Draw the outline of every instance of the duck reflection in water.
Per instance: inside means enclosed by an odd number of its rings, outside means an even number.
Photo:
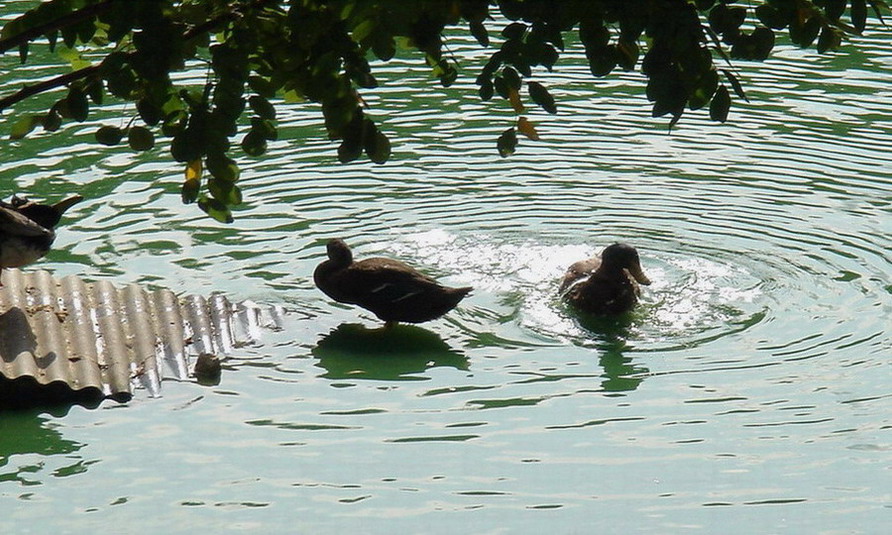
[[[438,335],[421,327],[409,325],[397,325],[384,328],[370,329],[358,324],[342,324],[322,338],[311,353],[320,360],[318,366],[326,370],[324,377],[331,379],[417,380],[424,380],[423,372],[432,367],[447,366],[462,370],[469,370],[469,360],[460,352],[453,349]]]
[[[597,354],[599,366],[603,369],[601,387],[605,392],[618,392],[635,390],[650,372],[648,368],[634,362],[634,358],[626,354],[635,351],[630,342],[636,338],[634,328],[638,314],[634,312],[617,315],[600,315],[583,313],[573,310],[572,318],[585,332],[577,342],[581,346],[590,348]]]

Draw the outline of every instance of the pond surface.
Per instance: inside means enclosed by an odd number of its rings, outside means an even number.
[[[54,198],[77,191],[89,199],[72,210],[52,252],[38,267],[63,275],[125,283],[281,305],[291,310],[285,330],[265,333],[263,346],[241,348],[227,361],[220,386],[165,382],[160,400],[138,392],[131,403],[0,413],[0,531],[11,533],[80,533],[109,530],[138,533],[239,532],[256,527],[270,533],[325,533],[346,529],[364,533],[588,533],[877,533],[892,524],[892,412],[890,408],[892,197],[892,30],[879,30],[832,56],[785,47],[765,65],[738,64],[752,104],[735,103],[728,125],[713,124],[701,113],[687,115],[669,135],[666,120],[651,120],[640,76],[623,74],[592,82],[580,50],[554,74],[537,73],[559,99],[557,117],[529,109],[543,141],[523,140],[515,156],[498,158],[494,140],[513,117],[506,104],[481,105],[472,82],[481,56],[465,37],[449,42],[467,70],[453,89],[439,88],[418,59],[390,62],[383,71],[381,88],[363,95],[395,144],[390,163],[341,165],[313,107],[280,107],[281,138],[263,159],[243,159],[242,186],[247,199],[232,225],[218,224],[178,199],[182,172],[160,148],[145,156],[93,144],[96,123],[66,125],[60,132],[0,144],[0,192]],[[359,256],[395,256],[455,285],[474,285],[474,293],[442,320],[383,333],[370,313],[333,303],[313,286],[311,275],[331,237],[344,237]],[[572,315],[555,296],[565,266],[619,240],[635,244],[653,285],[645,289],[642,306],[626,321],[587,322]],[[47,74],[43,67],[14,68],[18,58],[6,54],[2,88]]]

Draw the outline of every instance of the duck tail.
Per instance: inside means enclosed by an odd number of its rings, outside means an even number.
[[[473,287],[467,286],[469,287],[450,288],[451,293],[456,294],[454,295],[459,296],[459,301],[465,297],[473,291]]]

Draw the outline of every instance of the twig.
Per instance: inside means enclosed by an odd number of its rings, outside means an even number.
[[[79,10],[67,14],[54,20],[41,25],[30,28],[13,36],[6,39],[0,40],[0,55],[11,49],[15,48],[36,38],[78,23],[84,20],[97,15],[106,9],[112,4],[121,0],[107,0],[96,4],[89,5]]]
[[[0,100],[0,112],[15,104],[32,96],[46,91],[66,85],[72,82],[86,78],[98,73],[99,65],[95,65],[77,70],[36,84],[24,86],[18,91]],[[237,9],[224,13],[186,30],[183,35],[183,40],[189,40],[211,29],[221,23],[240,16],[240,12]],[[255,8],[262,8],[268,4],[273,4],[277,0],[256,0],[250,7]],[[119,0],[109,0],[105,2],[94,6],[106,5]],[[130,51],[129,55],[134,54]]]
[[[0,112],[11,106],[29,97],[70,83],[74,81],[89,77],[99,71],[99,65],[88,67],[75,71],[35,84],[25,86],[15,93],[0,100]]]

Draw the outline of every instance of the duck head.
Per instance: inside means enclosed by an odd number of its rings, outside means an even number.
[[[327,255],[331,262],[337,265],[347,266],[353,262],[352,252],[345,242],[341,239],[331,239],[327,245]]]
[[[624,243],[615,243],[605,248],[601,254],[601,268],[599,269],[611,274],[621,274],[625,272],[633,278],[640,284],[645,285],[651,284],[650,280],[643,272],[640,263],[638,252],[634,247]]]

